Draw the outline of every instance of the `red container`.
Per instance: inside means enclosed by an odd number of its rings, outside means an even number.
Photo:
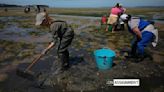
[[[101,21],[102,24],[106,24],[107,20],[107,17],[106,16],[102,16]]]

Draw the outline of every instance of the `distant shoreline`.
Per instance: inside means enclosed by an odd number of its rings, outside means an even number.
[[[111,6],[107,7],[55,7],[54,5],[54,7],[46,5],[41,5],[39,6],[44,6],[52,8],[111,8]],[[0,4],[0,7],[19,7],[32,6],[36,6],[34,5],[23,5],[9,4]],[[164,8],[164,6],[125,6],[123,7],[132,8]]]

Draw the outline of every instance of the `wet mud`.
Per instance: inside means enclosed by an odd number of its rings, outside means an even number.
[[[27,20],[32,18],[30,17],[1,17],[0,22],[3,22],[3,27],[0,27],[0,76],[0,92],[89,92],[120,92],[120,90],[123,92],[163,92],[164,88],[164,83],[163,85],[164,77],[164,47],[164,33],[163,29],[159,29],[159,45],[155,48],[148,46],[147,50],[154,60],[147,58],[142,61],[137,63],[132,60],[128,60],[124,58],[124,54],[121,54],[120,51],[125,48],[130,48],[130,42],[132,38],[131,34],[126,31],[118,31],[114,33],[106,32],[101,26],[99,22],[100,20],[96,18],[85,18],[77,17],[57,16],[55,15],[57,19],[66,20],[69,24],[73,26],[76,35],[69,49],[70,55],[70,62],[71,67],[66,71],[58,74],[54,74],[56,69],[59,67],[57,63],[58,59],[56,49],[55,47],[38,61],[31,70],[36,74],[42,73],[35,81],[30,81],[21,77],[16,75],[16,69],[20,68],[24,69],[30,64],[33,59],[37,57],[42,50],[46,47],[51,40],[51,35],[46,29],[42,28],[37,28],[31,25],[27,26],[30,22],[25,22],[23,27],[20,22],[14,20]],[[109,48],[115,51],[117,55],[116,56],[113,67],[109,70],[105,70],[103,71],[98,69],[95,61],[93,52],[101,48]],[[139,87],[113,87],[106,82],[111,81],[116,78],[135,78],[140,79],[141,83]],[[45,80],[42,88],[38,87],[38,82],[42,81]],[[159,25],[164,25],[163,23]]]

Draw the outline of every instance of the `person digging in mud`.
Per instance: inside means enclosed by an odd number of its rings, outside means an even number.
[[[138,17],[133,17],[130,15],[124,14],[120,16],[120,19],[124,21],[127,25],[128,29],[128,31],[134,35],[134,38],[131,45],[131,51],[129,56],[127,57],[130,58],[136,58],[135,62],[136,60],[137,62],[141,61],[145,58],[149,56],[145,51],[144,49],[148,44],[148,43],[152,42],[153,47],[156,47],[158,40],[158,30],[156,29],[155,28],[153,24],[155,23],[148,21],[142,19]]]
[[[54,20],[50,18],[46,12],[40,12],[42,13],[38,13],[36,17],[36,24],[34,25],[39,26],[39,25],[42,26],[49,27],[52,35],[53,40],[50,44],[47,49],[49,50],[51,48],[56,44],[59,39],[59,44],[57,52],[59,60],[58,63],[60,65],[58,69],[55,71],[58,71],[58,73],[62,72],[68,69],[69,67],[69,51],[67,49],[68,47],[71,43],[74,37],[74,33],[73,29],[69,26],[67,24],[65,21],[58,20],[54,21]],[[45,50],[44,52],[43,50],[43,54],[45,54],[47,50]]]
[[[120,10],[120,5],[118,2],[115,6],[115,7],[112,8],[109,13],[110,14],[107,21],[106,31],[108,31],[110,24],[112,26],[112,30],[111,30],[113,34],[116,30],[117,25],[117,21],[119,17],[122,12],[121,8]]]

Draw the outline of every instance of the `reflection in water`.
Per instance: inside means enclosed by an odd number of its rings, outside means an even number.
[[[14,24],[8,25],[3,29],[1,29],[0,34],[0,39],[8,40],[17,41],[17,42],[19,41],[23,41],[28,43],[33,42],[48,42],[50,39],[51,35],[46,32],[39,32],[41,31],[33,28],[21,28],[17,26],[19,25],[12,23]],[[33,36],[33,34],[37,35],[38,36]]]
[[[124,44],[126,39],[129,40],[128,34],[127,37],[125,31],[113,34],[100,32],[99,33],[94,31],[92,33],[87,31],[82,30],[85,29],[89,27],[87,24],[79,23],[80,26],[77,27],[78,31],[81,31],[79,35],[76,35],[74,40],[73,43],[69,49],[70,53],[70,63],[72,67],[71,68],[68,73],[68,76],[66,76],[62,79],[61,80],[62,82],[67,83],[69,83],[65,85],[70,89],[73,89],[82,90],[79,88],[83,86],[87,90],[88,89],[94,89],[97,87],[102,87],[102,85],[105,85],[104,81],[107,82],[105,81],[109,78],[110,79],[118,77],[130,76],[134,77],[139,76],[147,76],[151,77],[150,73],[154,74],[153,75],[157,74],[161,74],[162,69],[158,69],[152,62],[144,62],[138,63],[126,62],[125,60],[125,64],[126,68],[122,67],[119,63],[122,61],[114,61],[118,63],[117,65],[107,72],[103,74],[98,73],[97,69],[96,71],[96,66],[91,54],[95,50],[102,46],[112,47],[113,45],[114,50],[119,50],[117,49],[123,47]],[[6,28],[0,30],[0,39],[10,40],[15,41],[20,41],[31,42],[36,43],[38,47],[34,49],[38,51],[38,53],[41,52],[42,48],[44,48],[43,43],[43,42],[47,42],[50,40],[50,36],[47,32],[43,32],[43,35],[41,34],[34,36],[31,35],[30,32],[36,32],[36,33],[40,32],[39,30],[31,28],[19,28],[19,27],[16,23],[12,23],[12,24],[6,26]],[[43,57],[37,64],[33,69],[37,71],[44,71],[44,70],[48,71],[48,69],[52,66],[52,62],[58,60],[54,57],[58,55],[51,53],[50,54]],[[8,84],[17,84],[17,82],[14,82],[18,80],[18,79],[13,80],[14,78],[13,76]],[[163,85],[159,82],[155,85],[158,86]],[[71,21],[72,23],[76,23],[78,21]],[[149,81],[148,84],[144,84],[149,87]],[[3,47],[0,51],[4,51]],[[160,50],[163,50],[161,45]],[[156,78],[151,80],[156,81]],[[100,88],[101,92],[104,89]],[[110,90],[111,89],[107,89],[107,92]],[[104,83],[104,84],[101,85],[100,83]],[[153,82],[150,83],[153,85]],[[25,85],[22,82],[23,86]],[[28,60],[28,62],[30,61],[32,60]],[[65,84],[61,84],[62,86]],[[81,18],[81,15],[80,17],[77,18]],[[155,73],[152,72],[153,70]],[[161,43],[163,42],[162,40]]]

